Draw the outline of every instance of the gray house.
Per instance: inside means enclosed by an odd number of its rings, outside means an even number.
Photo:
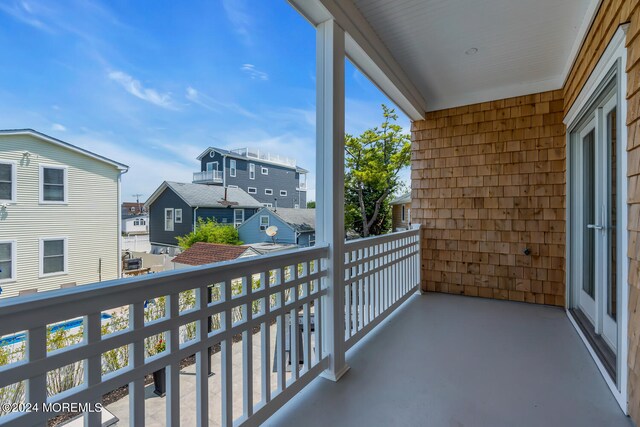
[[[250,244],[264,242],[272,242],[274,239],[277,244],[294,244],[301,247],[312,246],[315,242],[315,209],[268,208],[263,208],[237,228],[241,239],[246,244]],[[273,239],[265,234],[265,230],[270,226],[275,226],[279,229]]]
[[[176,253],[177,243],[176,237],[185,235],[194,230],[198,218],[208,219],[213,218],[219,223],[239,226],[254,214],[263,205],[241,189],[207,185],[164,181],[147,201],[145,205],[149,213],[149,232],[152,252],[166,252],[172,254]]]
[[[198,158],[201,164],[200,171],[193,174],[193,183],[213,185],[232,188],[241,188],[265,206],[292,208],[306,208],[307,192],[306,178],[307,170],[299,167],[294,159],[246,148],[234,150],[228,150],[212,147],[208,147]]]

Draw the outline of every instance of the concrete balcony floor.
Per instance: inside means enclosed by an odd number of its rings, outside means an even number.
[[[630,419],[623,414],[582,342],[561,308],[431,293],[413,297],[348,353],[348,362],[351,368],[337,384],[319,377],[267,421],[267,426],[433,426],[437,427],[486,426],[496,427],[531,426],[632,426]]]

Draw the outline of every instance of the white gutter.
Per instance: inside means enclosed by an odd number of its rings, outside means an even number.
[[[117,268],[117,277],[122,279],[122,267],[121,263],[122,251],[122,216],[121,211],[122,207],[121,184],[122,176],[130,170],[127,168],[125,169],[120,169],[120,173],[118,174],[117,185],[117,251],[117,258],[116,262]]]
[[[223,155],[223,175],[223,187],[226,188],[226,155]]]

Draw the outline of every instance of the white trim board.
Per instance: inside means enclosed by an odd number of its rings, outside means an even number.
[[[602,0],[591,0],[586,13],[582,24],[578,30],[578,33],[571,50],[569,57],[562,75],[562,87],[565,86],[570,73],[574,66],[581,48],[592,25],[599,9],[602,3]]]
[[[578,115],[583,109],[585,104],[594,94],[600,81],[608,71],[621,56],[619,52],[621,48],[624,50],[624,62],[622,72],[625,72],[626,58],[626,50],[624,47],[624,42],[630,24],[622,24],[611,40],[581,91],[571,107],[563,119],[564,124],[568,126],[575,121]]]

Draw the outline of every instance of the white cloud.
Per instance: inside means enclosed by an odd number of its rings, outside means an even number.
[[[190,182],[195,165],[195,157],[189,164],[176,159],[166,160],[151,153],[149,147],[142,146],[124,145],[120,142],[116,142],[100,134],[86,134],[70,136],[64,140],[68,142],[129,166],[129,171],[122,178],[122,191],[123,199],[130,198],[132,194],[139,193],[143,194],[140,200],[146,200],[160,185],[164,181],[171,181]]]
[[[269,79],[269,77],[267,73],[259,70],[252,64],[243,64],[241,68],[242,71],[249,75],[249,77],[253,80],[260,80],[265,81]]]
[[[141,99],[165,109],[176,110],[177,108],[172,99],[170,93],[159,93],[156,89],[146,88],[142,85],[140,81],[135,79],[131,76],[121,71],[115,71],[108,72],[108,78],[118,83],[129,93]]]
[[[186,89],[185,97],[190,101],[198,105],[211,111],[220,113],[222,108],[255,120],[258,116],[235,103],[228,103],[219,101],[201,92],[190,86]]]
[[[4,2],[0,3],[0,10],[11,16],[15,19],[30,26],[49,33],[53,32],[52,28],[47,25],[37,17],[32,4],[25,1],[15,1],[11,2]]]
[[[245,44],[251,44],[251,34],[249,29],[253,27],[253,22],[251,18],[251,14],[247,11],[247,4],[242,0],[223,0],[222,4],[226,14],[227,18],[230,22],[234,31],[237,33]]]
[[[65,126],[61,124],[57,123],[54,123],[51,127],[52,130],[54,131],[58,131],[63,132],[67,130]]]

